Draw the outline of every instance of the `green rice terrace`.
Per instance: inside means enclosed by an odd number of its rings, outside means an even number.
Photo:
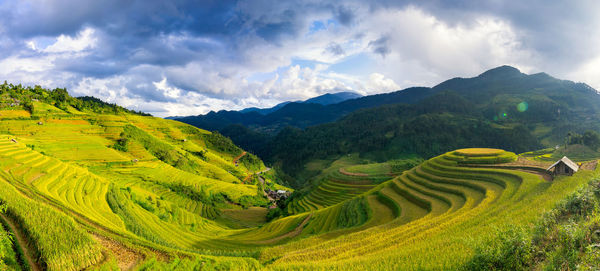
[[[495,237],[498,230],[531,225],[565,198],[597,176],[594,162],[571,176],[559,176],[549,181],[544,177],[545,164],[530,158],[545,154],[517,155],[511,152],[495,149],[463,149],[445,153],[414,166],[399,166],[395,163],[352,164],[345,158],[335,161],[319,175],[318,181],[312,189],[295,192],[284,202],[272,203],[267,192],[277,190],[294,191],[278,182],[278,178],[255,156],[245,152],[223,137],[179,122],[146,116],[101,104],[82,105],[70,97],[64,103],[49,103],[36,95],[29,106],[4,108],[0,112],[0,200],[2,227],[0,232],[1,266],[9,270],[259,270],[463,270],[477,253],[476,249]]]

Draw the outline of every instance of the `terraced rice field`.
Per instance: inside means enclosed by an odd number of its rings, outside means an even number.
[[[202,136],[210,133],[178,122],[128,114],[104,115],[82,112],[68,107],[68,112],[47,104],[34,102],[35,109],[31,120],[29,114],[17,117],[13,112],[0,111],[5,117],[0,123],[0,184],[3,188],[0,194],[0,210],[7,206],[10,220],[23,226],[27,242],[33,244],[34,265],[51,270],[78,270],[107,262],[120,252],[116,247],[136,247],[137,259],[152,258],[154,254],[147,251],[160,249],[164,253],[187,253],[205,251],[216,253],[220,251],[256,250],[255,245],[227,242],[234,236],[249,229],[235,230],[213,220],[221,215],[219,209],[234,205],[243,197],[252,197],[258,194],[257,185],[241,185],[238,176],[247,175],[246,164],[242,163],[237,167],[232,166],[234,156],[226,151],[230,143],[222,142],[217,147],[206,145]],[[71,231],[44,232],[43,223],[28,222],[27,209],[23,202],[40,205],[51,214],[56,213],[68,220],[69,225],[48,221],[57,227],[73,227]],[[130,139],[125,150],[114,149],[113,144],[121,138],[127,125],[135,125],[147,133],[147,137],[163,145],[158,155],[134,137]],[[84,246],[73,245],[73,249],[82,249],[80,254],[51,243],[70,239],[60,234],[73,236],[88,243]],[[105,246],[96,242],[98,235],[121,244]],[[271,239],[288,232],[270,232],[262,239]],[[291,231],[299,225],[291,225],[282,229]],[[265,169],[262,162],[252,168]],[[253,265],[257,260],[241,259]],[[72,253],[72,259],[62,253]],[[18,190],[17,199],[11,198]],[[30,213],[44,219],[43,215]],[[48,249],[65,250],[54,252]],[[159,157],[163,153],[169,157]],[[258,222],[264,224],[264,218]]]
[[[560,177],[551,182],[526,172],[484,166],[515,162],[516,154],[496,149],[463,149],[440,155],[404,172],[393,172],[390,163],[359,165],[336,163],[323,173],[317,187],[287,204],[288,215],[265,222],[266,209],[259,207],[243,210],[240,201],[263,196],[256,185],[241,184],[241,179],[253,168],[265,169],[262,163],[250,167],[233,165],[241,150],[219,137],[209,138],[210,133],[173,121],[130,115],[97,115],[80,112],[73,108],[60,110],[49,105],[37,106],[33,115],[41,119],[13,118],[0,121],[0,206],[7,209],[6,217],[23,226],[23,233],[34,246],[35,264],[50,270],[77,270],[111,265],[113,259],[120,266],[143,266],[156,270],[165,269],[168,261],[181,268],[198,269],[205,265],[215,269],[332,270],[445,270],[460,269],[473,253],[472,248],[491,237],[496,229],[527,225],[594,175],[595,171],[580,170],[574,177]],[[123,250],[136,255],[134,262],[122,262],[118,256]],[[249,223],[232,227],[220,222],[240,219]],[[125,149],[114,147],[119,140],[128,142]],[[63,240],[77,245],[66,246]]]
[[[589,171],[580,173],[575,177],[561,177],[550,183],[536,175],[513,170],[461,167],[461,161],[473,161],[490,164],[511,159],[516,156],[509,152],[468,149],[448,153],[431,159],[391,180],[377,185],[362,195],[368,199],[371,214],[365,223],[346,230],[339,234],[332,233],[310,237],[296,242],[264,250],[262,260],[275,259],[271,269],[280,270],[296,269],[359,270],[371,270],[458,269],[470,256],[475,245],[490,237],[498,228],[526,226],[552,205],[597,173]],[[334,208],[326,207],[322,211]]]
[[[377,164],[370,165],[359,165],[346,168],[342,167],[333,171],[324,178],[317,187],[308,194],[300,199],[292,202],[289,208],[293,213],[299,213],[312,211],[335,205],[363,194],[372,189],[380,183],[384,181],[392,179],[399,172],[392,172],[388,165]]]

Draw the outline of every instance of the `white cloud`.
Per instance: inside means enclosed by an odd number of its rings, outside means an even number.
[[[369,79],[366,84],[367,91],[372,93],[376,92],[374,93],[389,92],[401,89],[400,88],[393,80],[389,78],[385,78],[385,76],[381,74],[377,73],[372,73],[369,77]]]
[[[574,81],[584,82],[595,88],[595,89],[600,91],[600,52],[598,56],[584,63],[573,71],[567,74],[567,79],[576,80]]]
[[[67,87],[74,95],[90,95],[137,110],[147,110],[160,116],[179,115],[195,115],[212,110],[228,109],[235,110],[250,106],[265,107],[272,106],[282,101],[305,99],[328,92],[350,90],[363,94],[370,94],[392,91],[411,86],[432,86],[448,78],[473,76],[487,69],[506,64],[512,65],[526,72],[546,71],[553,59],[528,41],[533,32],[522,29],[508,17],[488,12],[470,12],[459,20],[449,20],[414,6],[377,8],[361,2],[350,3],[354,17],[348,27],[335,21],[334,13],[325,9],[295,16],[299,33],[286,33],[282,39],[269,41],[255,33],[253,24],[271,16],[277,16],[274,22],[285,21],[289,3],[280,2],[267,9],[248,3],[240,3],[237,8],[247,20],[239,32],[226,37],[196,35],[187,31],[162,32],[152,37],[126,37],[141,43],[119,43],[121,38],[91,24],[73,35],[38,36],[17,42],[21,47],[0,57],[0,76],[14,83],[39,84],[49,87]],[[585,82],[600,89],[600,51],[595,56],[575,68],[562,68],[552,75]],[[600,48],[600,34],[586,41]],[[105,63],[117,71],[99,72]],[[318,21],[323,25],[317,30],[311,30],[312,23]],[[316,5],[319,1],[314,1],[306,6]],[[300,12],[306,7],[295,7]]]
[[[35,51],[38,50],[34,41],[29,41],[26,43],[29,48]]]
[[[468,25],[462,24],[449,25],[426,13],[419,9],[413,7],[409,7],[403,10],[381,10],[367,23],[373,40],[383,37],[388,39],[387,44],[389,52],[386,56],[377,58],[378,71],[391,77],[403,87],[408,87],[412,85],[432,85],[446,79],[457,76],[471,76],[490,68],[506,64],[513,65],[526,71],[531,68],[528,63],[537,63],[535,53],[524,47],[517,32],[513,29],[509,23],[497,18],[486,16],[479,17],[472,23]],[[382,25],[387,25],[385,29],[376,30]]]
[[[43,57],[27,57],[11,56],[0,61],[0,74],[6,75],[7,74],[11,74],[19,72],[30,73],[40,72],[43,71],[47,71],[53,68],[52,62],[53,58]]]
[[[170,98],[179,98],[184,91],[178,88],[170,86],[167,84],[167,80],[164,76],[163,79],[159,82],[152,82],[155,88],[160,91],[163,91],[164,95]]]
[[[94,36],[95,30],[91,28],[87,28],[78,33],[78,34],[75,38],[65,35],[61,35],[56,38],[56,42],[43,49],[42,51],[48,53],[53,53],[76,52],[80,52],[87,49],[92,49],[97,45],[98,39]]]

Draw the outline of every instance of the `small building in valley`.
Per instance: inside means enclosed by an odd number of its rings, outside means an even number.
[[[280,198],[286,199],[290,194],[288,191],[284,190],[270,190],[268,187],[266,191],[269,197],[275,200],[282,199]]]
[[[578,171],[579,167],[578,165],[565,156],[559,160],[552,165],[546,170],[550,172],[554,175],[566,175],[570,176],[574,174],[574,173]]]

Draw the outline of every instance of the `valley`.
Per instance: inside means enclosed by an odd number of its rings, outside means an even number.
[[[600,1],[382,1],[332,0],[254,1],[129,0],[125,1],[63,0],[0,0],[0,257],[0,271],[520,271],[599,271],[600,263]]]
[[[192,270],[196,269],[217,270],[390,270],[461,270],[476,263],[480,249],[507,228],[526,229],[559,206],[568,197],[598,177],[596,134],[569,133],[569,144],[517,154],[499,148],[456,148],[430,157],[422,152],[398,152],[395,156],[388,153],[375,160],[377,148],[366,147],[300,158],[295,164],[299,171],[290,171],[281,156],[273,168],[267,167],[259,157],[237,146],[225,136],[173,120],[157,118],[92,99],[74,98],[61,91],[4,84],[1,99],[20,103],[0,109],[0,205],[5,212],[1,215],[5,232],[12,232],[15,237],[4,261],[10,270]],[[496,143],[479,136],[469,141],[479,145],[506,146],[520,150],[541,147],[540,141],[528,131],[508,132],[500,136],[495,131],[512,129],[509,122],[495,124],[478,121],[477,130],[464,130],[466,137],[490,128]],[[565,154],[579,163],[580,170],[572,176],[553,176],[545,169]],[[431,117],[456,119],[460,123],[472,121],[470,115],[446,115],[466,105],[458,105]],[[442,94],[441,99],[431,97],[422,103],[460,104],[452,94]],[[400,104],[377,111],[384,117],[389,112],[411,112],[412,108]],[[455,141],[447,146],[440,145],[430,148],[428,153],[473,143]],[[297,151],[296,146],[310,151],[311,145],[288,140],[286,149]],[[412,124],[417,129],[428,126],[421,120]],[[339,140],[336,133],[328,133],[330,140]],[[359,116],[351,115],[341,121],[346,122]],[[312,134],[313,127],[299,132]],[[522,145],[509,145],[519,139]],[[549,263],[540,260],[537,265],[543,266]]]

